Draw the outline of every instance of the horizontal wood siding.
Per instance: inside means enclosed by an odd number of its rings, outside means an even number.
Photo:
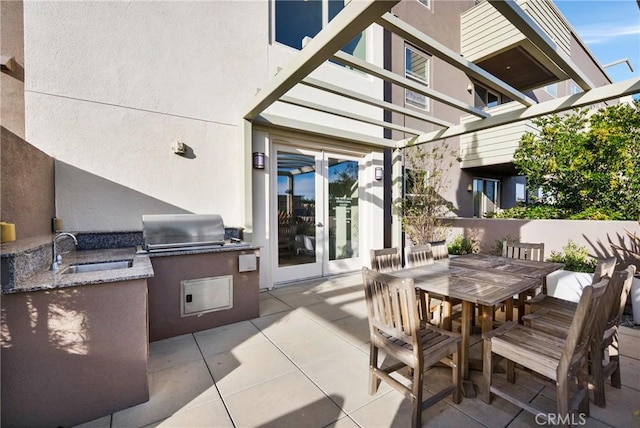
[[[461,15],[461,54],[470,61],[477,61],[495,55],[518,44],[526,38],[506,19],[492,6],[487,2],[482,2]],[[566,54],[570,55],[571,34],[569,30],[552,5],[546,0],[517,0],[518,4],[536,23]]]
[[[519,144],[521,136],[526,132],[535,132],[536,130],[531,121],[522,121],[515,123],[464,135],[460,137],[460,154],[462,158],[461,167],[466,168],[490,165],[511,162],[513,159],[513,155]]]
[[[511,24],[493,7],[488,2],[483,2],[465,12],[461,17],[461,53],[467,60],[476,61],[484,57],[490,56],[506,49],[524,39],[523,35]]]
[[[571,54],[571,35],[569,30],[553,6],[546,0],[518,0],[517,2],[522,9],[547,33],[562,51],[569,55]]]

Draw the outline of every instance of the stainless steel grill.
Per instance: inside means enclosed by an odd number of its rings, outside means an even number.
[[[230,243],[225,241],[225,230],[223,221],[221,216],[217,214],[167,214],[163,215],[142,215],[143,229],[143,243],[142,250],[149,252],[174,251],[202,248],[217,247]],[[236,246],[244,243],[234,239],[231,243]]]

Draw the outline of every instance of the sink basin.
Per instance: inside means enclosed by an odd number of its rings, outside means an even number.
[[[74,273],[80,273],[100,271],[128,268],[132,267],[133,263],[133,260],[120,260],[116,261],[110,261],[90,263],[85,263],[71,264],[63,273],[71,274]]]

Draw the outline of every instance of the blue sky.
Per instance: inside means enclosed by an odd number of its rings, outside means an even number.
[[[629,59],[633,67],[633,72],[624,64],[616,65],[605,69],[614,82],[640,77],[640,9],[636,0],[554,0],[556,5],[579,35],[599,62],[603,65],[625,58]]]

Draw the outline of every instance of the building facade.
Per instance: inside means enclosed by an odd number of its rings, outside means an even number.
[[[260,1],[158,2],[25,2],[10,13],[21,15],[24,77],[24,141],[55,163],[55,178],[41,176],[39,184],[52,185],[56,212],[40,214],[39,224],[52,214],[62,219],[68,231],[140,231],[142,214],[220,213],[227,226],[244,227],[245,238],[262,247],[260,261],[261,287],[358,269],[368,263],[369,250],[400,243],[391,223],[391,164],[394,141],[465,122],[467,115],[454,106],[466,102],[473,112],[509,108],[509,96],[484,85],[430,52],[375,23],[356,35],[333,59],[322,64],[248,123],[244,118],[248,103],[303,54],[346,6],[344,1]],[[481,41],[481,36],[491,37],[496,19],[488,4],[471,1],[402,0],[390,12],[443,46],[486,68],[529,97],[541,100],[578,90],[561,70],[548,66],[523,35],[506,33],[500,46]],[[512,204],[524,190],[509,162],[522,132],[531,128],[527,122],[445,139],[444,144],[462,155],[462,163],[451,171],[452,187],[447,196],[459,209],[458,215],[469,217]],[[562,27],[564,46],[573,62],[598,86],[609,82],[605,73],[550,2],[528,0],[520,5],[542,4],[553,13],[541,20]],[[389,85],[383,79],[358,69],[358,60],[385,69],[441,94],[440,101],[414,90]],[[510,79],[499,66],[510,60],[515,68],[535,63],[538,71],[525,79]],[[402,114],[385,111],[379,102],[387,102],[405,110]],[[176,153],[175,144],[183,142],[185,153]],[[482,22],[480,35],[468,29]],[[12,162],[28,167],[17,155]],[[22,206],[6,214],[19,216]]]

